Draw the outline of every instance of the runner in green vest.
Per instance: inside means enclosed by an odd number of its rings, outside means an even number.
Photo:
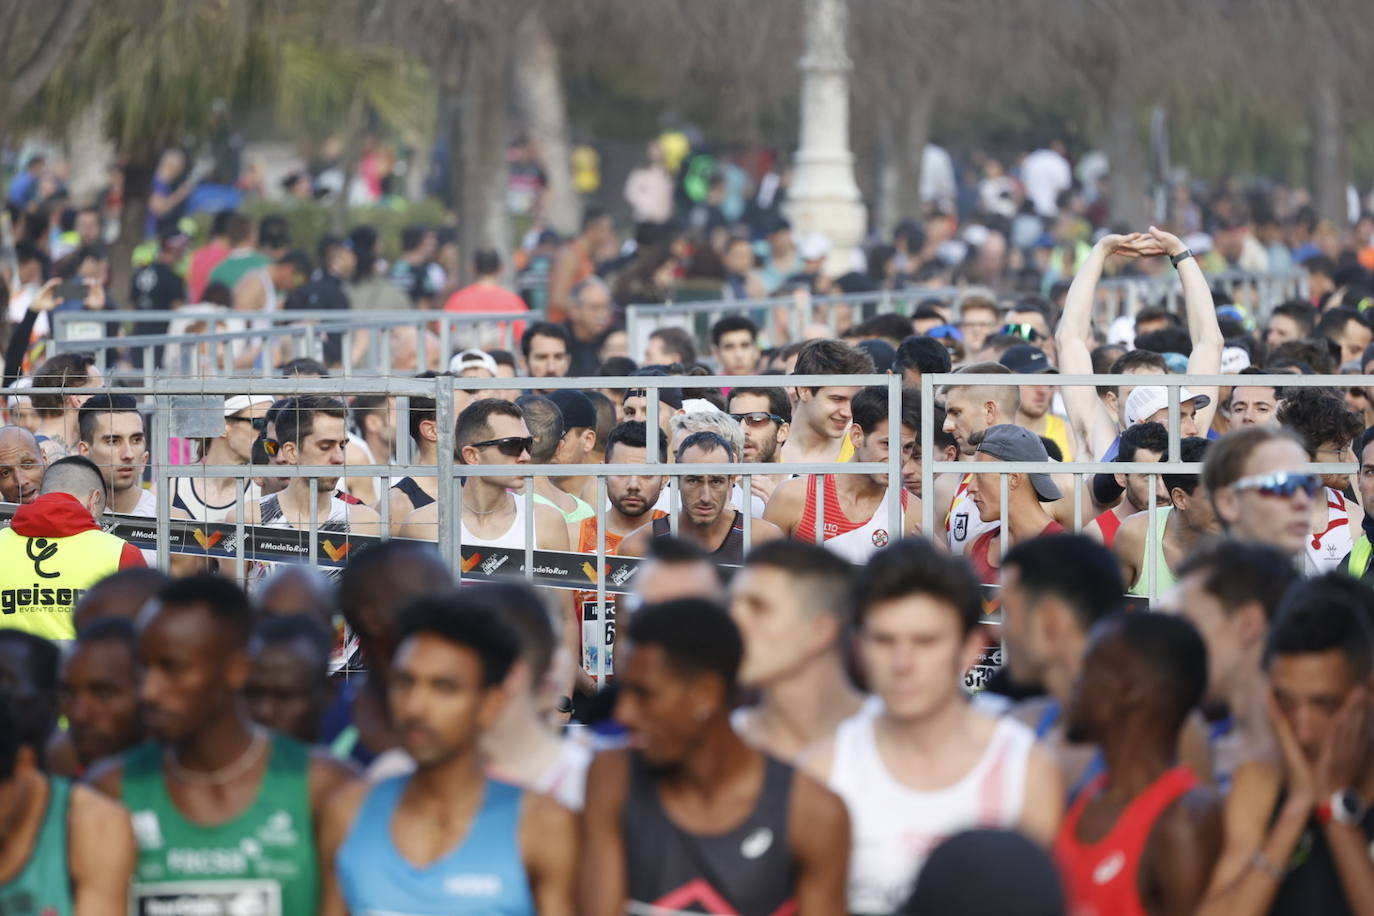
[[[141,693],[147,727],[155,739],[92,773],[92,781],[110,796],[122,799],[130,810],[139,855],[131,892],[130,912],[230,912],[230,902],[262,916],[292,916],[315,913],[320,889],[314,825],[325,799],[351,781],[347,767],[322,755],[317,758],[304,744],[254,725],[246,714],[241,694],[251,668],[246,648],[253,615],[246,595],[232,582],[211,575],[169,582],[139,620],[139,648],[144,672]]]
[[[17,691],[0,690],[0,825],[0,913],[10,916],[73,916],[76,912],[114,914],[125,911],[127,886],[136,853],[127,813],[121,806],[90,789],[43,773],[37,753],[53,723],[50,716],[32,711],[42,708]]]
[[[1360,465],[1356,479],[1364,511],[1360,516],[1361,534],[1353,541],[1351,551],[1343,559],[1339,567],[1340,571],[1355,578],[1374,583],[1374,570],[1371,561],[1374,557],[1374,546],[1371,542],[1371,533],[1374,529],[1374,501],[1374,455],[1374,429],[1365,431],[1354,443],[1354,454]],[[1354,534],[1355,517],[1352,511],[1351,520],[1351,533]]]

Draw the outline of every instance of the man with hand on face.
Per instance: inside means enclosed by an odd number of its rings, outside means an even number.
[[[40,446],[32,433],[20,426],[0,426],[0,502],[23,504],[31,502],[37,497],[46,465]]]
[[[150,517],[155,516],[157,500],[153,492],[142,487],[142,476],[148,460],[148,452],[143,418],[132,396],[113,394],[97,394],[88,399],[79,411],[79,440],[77,448],[79,454],[90,459],[100,468],[110,495],[107,508],[110,512]]]
[[[203,911],[218,911],[233,901],[269,913],[314,913],[320,890],[314,827],[351,776],[343,765],[287,737],[269,733],[249,720],[241,696],[252,667],[247,652],[252,616],[247,596],[232,582],[210,575],[171,581],[144,610],[138,621],[140,659],[144,671],[139,692],[153,740],[95,768],[89,780],[108,796],[122,800],[131,813],[140,854],[129,899],[133,912],[154,912],[171,901]]]
[[[1374,747],[1369,731],[1371,668],[1374,664],[1374,638],[1369,625],[1374,595],[1367,586],[1337,574],[1326,574],[1290,589],[1271,626],[1263,652],[1263,670],[1269,686],[1265,707],[1282,754],[1253,760],[1236,770],[1226,805],[1226,845],[1199,913],[1205,916],[1374,912],[1374,862],[1368,853],[1374,837]]]
[[[742,563],[745,550],[743,531],[743,513],[730,505],[730,493],[736,479],[731,475],[684,474],[680,478],[680,494],[682,509],[677,515],[677,536],[695,543],[711,554],[716,562],[731,565]],[[715,433],[701,430],[688,436],[679,443],[675,457],[678,465],[731,463],[736,460],[731,445]],[[671,518],[665,517],[653,521],[627,536],[616,552],[624,556],[645,556],[651,539],[672,536]],[[775,524],[761,519],[752,519],[752,546],[782,537],[782,532]]]
[[[779,913],[820,916],[843,912],[849,823],[842,801],[811,778],[745,744],[730,726],[730,708],[743,652],[739,631],[718,604],[695,598],[650,605],[636,612],[628,627],[629,650],[619,673],[615,716],[630,731],[630,749],[606,752],[594,759],[588,775],[584,835],[587,844],[579,911],[587,916],[617,916],[628,911]]]
[[[1067,707],[1067,739],[1101,745],[1106,771],[1084,789],[1066,815],[1054,846],[1072,912],[1103,913],[1195,913],[1222,845],[1222,800],[1176,758],[1180,735],[1187,718],[1203,697],[1207,680],[1207,650],[1193,626],[1179,617],[1148,612],[1114,614],[1095,625]]]
[[[860,386],[797,387],[789,435],[782,448],[783,462],[845,462],[852,459],[854,447],[847,435],[852,425],[851,401]],[[874,373],[873,361],[866,353],[837,340],[820,339],[807,342],[800,351],[792,375],[861,375]]]
[[[371,784],[355,783],[336,795],[321,823],[323,894],[320,916],[344,916],[348,913],[400,912],[438,916],[483,916],[494,913],[571,916],[576,873],[577,841],[575,817],[551,799],[487,777],[480,749],[482,734],[496,722],[506,698],[502,684],[519,654],[519,642],[494,605],[458,595],[419,599],[404,610],[397,625],[400,641],[390,669],[389,704],[405,750],[415,763],[415,772]]]
[[[888,474],[873,475],[823,475],[821,488],[816,475],[794,478],[780,485],[768,503],[764,518],[779,526],[786,536],[823,545],[853,563],[861,564],[893,539],[889,532],[892,500],[901,499],[903,523],[899,537],[919,531],[920,503],[899,487],[894,491],[888,487]],[[862,388],[852,401],[853,426],[848,436],[855,445],[856,461],[887,463],[892,440],[888,428],[888,390],[880,385]],[[900,443],[903,474],[910,473],[916,459],[920,424],[919,399],[916,392],[904,392],[901,397],[901,420]],[[818,530],[817,489],[823,490],[824,532]]]

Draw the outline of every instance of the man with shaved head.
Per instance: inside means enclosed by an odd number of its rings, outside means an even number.
[[[46,463],[40,445],[32,432],[20,426],[0,426],[0,502],[25,504],[32,502],[38,495]]]
[[[101,580],[87,590],[75,607],[73,613],[73,624],[78,631],[96,620],[112,618],[121,618],[133,621],[142,609],[170,579],[167,574],[155,568],[137,567],[119,571]]]

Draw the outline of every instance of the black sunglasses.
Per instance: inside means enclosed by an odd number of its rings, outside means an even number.
[[[509,437],[472,443],[470,447],[479,448],[493,446],[497,448],[500,453],[508,457],[518,457],[531,449],[533,442],[533,436]]]
[[[743,425],[755,427],[761,426],[769,422],[774,422],[780,424],[787,422],[780,416],[764,411],[743,413],[734,413],[728,414],[731,418]]]
[[[1000,329],[1000,334],[1019,337],[1029,342],[1034,342],[1042,338],[1041,334],[1033,325],[1025,323],[1008,323]]]

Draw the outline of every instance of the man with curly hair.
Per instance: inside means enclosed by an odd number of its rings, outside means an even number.
[[[1300,388],[1290,390],[1277,412],[1277,421],[1297,434],[1312,461],[1322,463],[1349,462],[1357,458],[1352,453],[1352,442],[1362,432],[1363,423],[1359,414],[1349,408],[1341,397],[1322,388]],[[1337,570],[1343,558],[1351,551],[1354,537],[1360,533],[1351,525],[1350,511],[1354,503],[1343,493],[1351,487],[1350,473],[1322,475],[1325,486],[1324,508],[1320,493],[1314,510],[1312,533],[1306,552],[1310,573],[1321,573]]]

